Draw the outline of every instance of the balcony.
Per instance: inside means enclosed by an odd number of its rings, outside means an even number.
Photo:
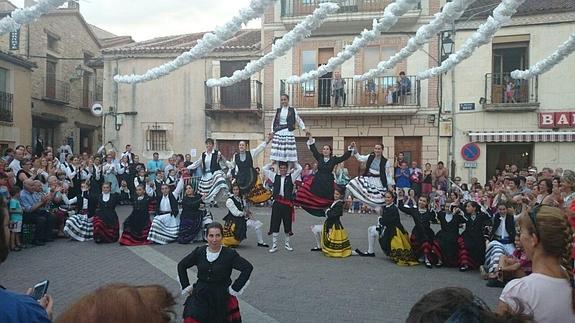
[[[42,100],[48,101],[52,103],[59,104],[68,104],[70,101],[70,83],[58,80],[52,77],[45,77],[41,79],[43,83],[42,86],[43,91],[42,96]]]
[[[332,85],[334,78],[322,78],[301,84],[289,84],[282,80],[280,90],[282,94],[289,94],[291,105],[298,108],[298,113],[302,115],[323,115],[327,114],[334,115],[409,115],[414,114],[418,111],[420,104],[420,83],[415,76],[406,76],[407,81],[403,81],[404,86],[399,85],[400,78],[393,76],[386,76],[367,81],[355,81],[351,78],[341,78],[345,82],[342,89],[334,90]]]
[[[13,121],[13,94],[0,91],[0,122],[12,123]]]
[[[483,104],[485,111],[496,112],[516,112],[535,111],[539,108],[538,91],[538,77],[528,80],[515,80],[511,78],[510,73],[488,73],[485,77],[485,103]]]
[[[346,13],[369,12],[382,12],[386,6],[393,2],[392,0],[345,0],[336,2],[339,4],[340,8],[337,13]],[[282,17],[293,17],[309,15],[318,7],[320,3],[329,2],[332,1],[320,0],[281,0],[281,13]]]
[[[209,87],[205,84],[205,112],[209,117],[222,113],[253,113],[260,117],[262,112],[262,82],[255,80],[247,80],[228,87]]]

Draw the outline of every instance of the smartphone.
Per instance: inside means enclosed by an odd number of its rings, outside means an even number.
[[[32,295],[31,295],[34,299],[39,300],[47,293],[49,282],[50,281],[46,280],[35,285],[33,289]]]

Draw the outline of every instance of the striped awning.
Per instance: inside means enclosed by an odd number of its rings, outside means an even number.
[[[543,142],[575,142],[575,132],[571,131],[537,131],[529,132],[510,131],[506,132],[470,132],[469,137],[471,142]]]

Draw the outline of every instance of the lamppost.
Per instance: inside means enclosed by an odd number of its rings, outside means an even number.
[[[453,139],[455,128],[455,78],[454,69],[452,69],[450,73],[451,83],[451,97],[450,110],[448,115],[442,116],[441,120],[451,122],[452,133],[448,137],[448,147],[449,168],[451,176],[454,176],[455,172],[455,164],[454,160],[455,148],[454,137]],[[454,52],[455,43],[453,39],[455,32],[454,25],[451,30],[441,32],[440,37],[441,44],[440,45],[440,54],[441,62],[445,61]],[[441,92],[441,102],[443,107],[443,75],[440,76]]]
[[[443,31],[441,37],[441,62],[445,61],[453,52],[454,47],[455,43],[452,39],[452,31]]]

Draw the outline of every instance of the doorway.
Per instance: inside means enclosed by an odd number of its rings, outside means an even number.
[[[220,140],[218,139],[216,143],[217,145],[217,150],[221,152],[222,156],[229,161],[238,150],[238,145],[241,140]],[[246,140],[246,144],[250,142]],[[247,149],[249,150],[250,148],[248,145]]]
[[[394,137],[395,153],[396,157],[401,151],[404,155],[404,159],[408,162],[409,167],[412,161],[416,161],[421,168],[422,137]]]
[[[499,143],[497,144],[487,144],[487,153],[486,157],[487,163],[487,174],[486,172],[487,179],[496,174],[497,169],[502,170],[507,164],[511,165],[515,164],[520,169],[526,169],[532,165],[534,143]]]
[[[228,87],[220,87],[221,102],[222,108],[241,109],[251,109],[251,92],[250,88],[251,80],[247,79]],[[249,62],[250,61],[220,61],[220,77],[231,77],[235,71],[244,69]]]
[[[321,77],[318,81],[318,107],[331,107],[331,87],[332,89],[331,81],[333,76],[333,72],[329,72]],[[334,48],[320,48],[318,51],[318,67],[327,63],[330,58],[334,56]]]
[[[90,155],[92,155],[92,151],[93,139],[94,130],[92,129],[80,128],[80,153],[84,153],[85,152],[89,154]]]
[[[382,143],[382,137],[344,137],[344,147],[348,147],[351,143],[355,141],[358,153],[362,155],[366,155],[372,153],[375,145]],[[350,178],[353,178],[363,173],[363,171],[365,168],[357,159],[353,158],[349,158],[344,164],[348,170]],[[383,155],[388,159],[391,157]]]

